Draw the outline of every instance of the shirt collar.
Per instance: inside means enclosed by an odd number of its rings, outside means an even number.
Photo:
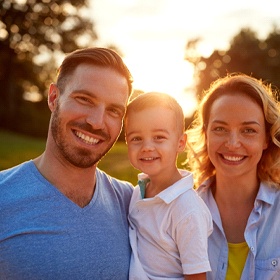
[[[159,199],[163,200],[166,204],[170,203],[183,193],[190,189],[194,188],[193,187],[194,182],[193,181],[193,174],[185,170],[179,170],[181,175],[183,176],[180,180],[176,182],[155,196],[155,199],[159,198]],[[147,175],[143,173],[139,173],[141,174],[138,174],[138,184],[140,189],[142,200],[145,194],[145,188],[148,181],[149,183],[149,179]]]
[[[257,195],[256,200],[257,201],[259,200],[271,205],[273,205],[275,200],[275,194],[277,191],[278,190],[274,187],[272,187],[267,184],[261,181],[260,188]]]
[[[256,199],[256,201],[262,201],[268,204],[273,205],[275,200],[275,194],[277,191],[277,189],[275,187],[269,186],[269,184],[262,182],[261,181],[260,186]],[[198,191],[199,194],[203,199],[208,201],[208,204],[211,199],[212,197],[211,187],[210,189],[211,184],[214,180],[215,179],[213,175],[212,177],[207,180],[199,186]]]
[[[215,178],[214,176],[210,177],[210,178],[200,185],[197,191],[199,195],[204,201],[208,207],[212,215],[213,220],[217,223],[215,224],[221,225],[220,215],[219,212],[216,202],[214,198],[210,187]]]

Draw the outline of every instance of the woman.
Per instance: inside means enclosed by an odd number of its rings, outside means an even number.
[[[212,214],[214,230],[209,239],[209,255],[212,271],[207,274],[207,279],[258,279],[262,280],[275,279],[280,279],[280,135],[280,116],[278,104],[274,99],[271,87],[254,78],[241,74],[235,74],[218,80],[213,83],[201,102],[195,119],[192,128],[188,130],[188,162],[195,176],[199,193],[209,208]]]

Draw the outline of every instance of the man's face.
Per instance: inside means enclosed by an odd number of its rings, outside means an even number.
[[[51,129],[53,153],[61,160],[66,161],[77,167],[86,168],[93,166],[108,152],[115,142],[120,133],[129,93],[128,85],[125,78],[114,70],[109,68],[83,64],[78,66],[74,72],[67,80],[64,91],[60,93],[57,87],[53,86],[53,103],[49,105],[52,111],[51,125]],[[50,92],[49,100],[51,99],[52,93]]]

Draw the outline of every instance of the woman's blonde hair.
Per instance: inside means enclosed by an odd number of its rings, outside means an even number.
[[[208,155],[206,143],[206,132],[208,125],[210,112],[213,102],[221,96],[229,94],[241,93],[247,96],[256,102],[262,109],[264,114],[266,131],[268,143],[268,148],[263,153],[258,165],[257,173],[260,180],[274,186],[279,187],[280,179],[280,117],[279,104],[276,100],[276,91],[272,90],[271,85],[267,85],[262,81],[243,74],[232,74],[217,80],[212,83],[202,99],[196,112],[194,120],[191,126],[187,131],[187,146],[188,164],[195,177],[197,186],[215,174],[215,168],[211,162]]]

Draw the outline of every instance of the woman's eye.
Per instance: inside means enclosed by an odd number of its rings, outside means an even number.
[[[244,132],[247,133],[255,133],[256,131],[256,130],[251,128],[248,128],[244,129]]]
[[[226,130],[222,127],[217,127],[213,128],[213,131],[224,131]]]

